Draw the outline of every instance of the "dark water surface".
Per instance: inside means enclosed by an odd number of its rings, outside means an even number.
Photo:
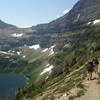
[[[11,74],[0,74],[0,99],[1,97],[10,96],[15,96],[16,90],[18,88],[22,88],[26,86],[26,81],[25,77],[21,75]]]

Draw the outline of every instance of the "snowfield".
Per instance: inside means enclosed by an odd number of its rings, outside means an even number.
[[[96,20],[95,20],[87,23],[87,25],[91,24],[95,24],[94,25],[98,23],[100,23],[100,19]]]
[[[38,44],[36,45],[29,46],[30,49],[35,49],[36,50],[40,48],[40,45]]]
[[[92,23],[93,22],[89,22],[87,23],[88,25]]]
[[[55,67],[52,65],[48,66],[50,67],[44,69],[43,72],[40,73],[40,75],[42,75],[46,73],[47,72],[51,73],[53,68]]]
[[[11,35],[14,37],[22,37],[23,35],[23,33],[18,34],[20,33],[15,33]]]
[[[0,51],[0,53],[8,55],[13,55],[13,53],[6,52],[4,51]]]
[[[50,49],[47,48],[43,50],[42,49],[42,53],[46,52]]]
[[[50,56],[54,54],[53,48],[52,50],[51,48],[49,55]]]
[[[50,47],[43,50],[42,49],[42,53],[44,53],[48,51],[49,51],[49,56],[53,55],[54,53],[54,51],[53,50],[56,45],[54,45]]]
[[[96,20],[95,21],[94,19],[93,24],[96,24],[100,22],[100,19]]]
[[[26,58],[25,54],[23,57],[24,58]]]
[[[53,50],[56,45],[54,45],[50,47],[49,50],[50,50],[49,55],[50,56],[54,54],[54,50]]]
[[[21,55],[21,52],[19,51],[17,51],[17,55]]]

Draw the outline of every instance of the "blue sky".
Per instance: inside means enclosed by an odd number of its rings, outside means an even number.
[[[0,0],[0,19],[8,23],[16,25],[20,27],[26,27],[38,24],[45,23],[49,22],[65,14],[68,10],[72,8],[73,6],[77,1],[78,0]]]

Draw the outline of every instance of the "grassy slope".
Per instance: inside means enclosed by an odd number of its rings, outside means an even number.
[[[22,54],[26,55],[26,58],[24,59],[28,60],[29,64],[26,66],[25,67],[21,72],[22,74],[26,75],[29,79],[31,83],[35,83],[35,81],[39,80],[40,76],[41,78],[40,73],[45,69],[45,65],[49,64],[48,63],[48,57],[49,59],[47,51],[46,53],[41,53],[40,51],[32,50],[34,49],[30,50],[32,49],[28,49]]]

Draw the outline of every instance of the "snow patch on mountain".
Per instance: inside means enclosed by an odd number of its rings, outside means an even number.
[[[87,25],[89,25],[93,22],[88,22]]]
[[[45,48],[47,49],[42,50],[42,53],[46,52],[50,49],[49,48]]]
[[[26,58],[25,54],[24,56],[23,54],[23,58]]]
[[[12,55],[14,54],[12,53],[6,52],[4,51],[0,51],[1,54]]]
[[[48,76],[44,79],[47,80],[49,77]]]
[[[34,45],[28,47],[31,49],[35,49],[36,50],[40,48],[40,45],[38,44]]]
[[[80,12],[78,15],[77,13],[76,19],[73,21],[76,22],[78,21],[80,17]]]
[[[48,68],[46,68],[39,74],[41,75],[45,74],[47,72],[51,73],[53,68],[55,67],[53,65],[49,65],[51,66],[48,66]]]
[[[50,56],[54,54],[54,50],[53,50],[56,45],[54,45],[50,47],[49,50],[50,50],[49,55]]]
[[[21,52],[19,51],[17,51],[17,55],[21,55]]]
[[[77,17],[77,22],[79,20],[80,16],[80,14],[78,14]]]
[[[96,20],[95,21],[94,19],[93,24],[96,24],[100,22],[100,19]]]
[[[15,37],[22,37],[23,35],[23,33],[13,33],[12,36]]]
[[[53,48],[52,50],[51,48],[49,55],[50,56],[54,54]]]
[[[44,67],[46,67],[50,66],[50,64],[48,64]]]

